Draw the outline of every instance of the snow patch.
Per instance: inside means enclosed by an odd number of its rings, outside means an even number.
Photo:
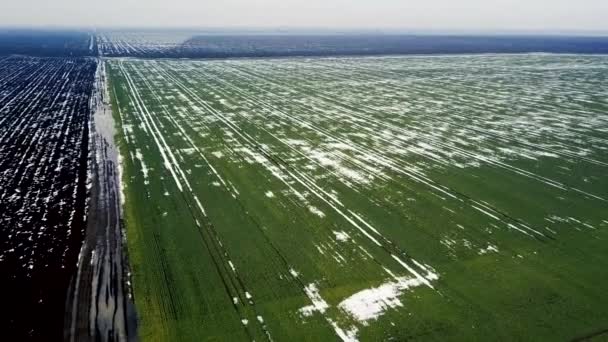
[[[487,254],[487,253],[491,252],[498,253],[499,251],[497,247],[491,244],[489,244],[486,248],[482,248],[480,249],[478,254],[481,255]]]
[[[425,285],[421,279],[408,277],[399,277],[392,281],[383,284],[377,287],[363,290],[356,293],[341,302],[338,307],[349,314],[360,322],[367,324],[368,321],[376,319],[383,314],[386,310],[404,306],[398,297],[405,291],[412,288]]]
[[[350,238],[350,237],[346,232],[342,231],[333,231],[333,235],[334,234],[336,239],[341,242],[345,242],[349,240]]]
[[[324,313],[329,307],[328,303],[320,296],[319,289],[315,283],[312,283],[304,288],[305,293],[312,302],[312,304],[301,308],[299,311],[302,315],[307,317],[311,316],[315,312]]]
[[[310,205],[308,208],[310,212],[320,217],[320,218],[324,218],[325,217],[325,213],[324,213],[320,210],[314,206]]]

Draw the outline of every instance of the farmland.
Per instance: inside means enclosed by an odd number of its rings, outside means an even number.
[[[97,61],[93,59],[13,57],[0,58],[0,276],[3,292],[3,308],[0,320],[3,333],[18,340],[53,339],[59,340],[62,336],[63,315],[68,286],[77,262],[84,229],[87,171],[89,102],[91,97]]]
[[[607,329],[608,229],[608,101],[608,58],[604,56],[491,56],[255,59],[219,61],[109,59],[105,61],[122,163],[122,187],[133,287],[141,340],[407,340],[521,340],[533,336],[538,340],[576,339]]]
[[[0,56],[5,56],[15,54],[44,57],[73,57],[96,56],[98,52],[95,37],[92,33],[84,31],[62,30],[24,29],[8,29],[0,27]]]
[[[287,33],[264,30],[243,33],[236,30],[214,30],[109,30],[100,32],[96,39],[100,55],[110,57],[171,58],[220,58],[243,57],[344,56],[434,54],[513,53],[545,52],[550,53],[575,53],[608,54],[608,38],[604,37],[514,36],[499,36],[489,39],[485,36],[458,36],[395,34],[384,34],[373,32],[353,33],[349,34],[309,31],[304,30]]]

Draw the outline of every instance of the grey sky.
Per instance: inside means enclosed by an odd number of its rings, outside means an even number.
[[[391,28],[433,30],[455,29],[460,30],[550,30],[558,31],[575,30],[608,31],[608,0],[358,0],[128,0],[0,0],[0,26],[16,25],[105,26],[152,26],[165,27],[169,26],[226,27],[294,27],[353,28]]]

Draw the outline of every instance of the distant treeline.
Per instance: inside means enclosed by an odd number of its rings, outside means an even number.
[[[466,54],[489,53],[529,53],[533,52],[558,53],[608,54],[608,37],[525,36],[443,36],[421,35],[195,35],[180,44],[156,44],[148,45],[149,41],[131,41],[127,44],[107,44],[102,52],[107,56],[127,56],[157,58],[209,58],[254,57],[310,56],[369,55],[430,54]]]
[[[96,45],[91,40],[93,36],[88,32],[72,30],[39,30],[17,29],[0,29],[0,55],[21,55],[47,57],[73,57],[92,56],[97,55]]]

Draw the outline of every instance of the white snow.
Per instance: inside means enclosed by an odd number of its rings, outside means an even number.
[[[491,244],[490,244],[485,248],[481,248],[479,251],[479,255],[487,254],[489,252],[493,252],[498,253],[499,251],[497,247]]]
[[[352,327],[350,330],[346,330],[346,331],[340,328],[333,320],[329,319],[327,319],[334,329],[334,330],[338,336],[339,337],[345,342],[356,342],[358,341],[357,336],[358,330],[356,327]]]
[[[117,154],[117,171],[118,175],[119,191],[120,195],[119,196],[121,208],[121,210],[125,203],[125,184],[123,178],[123,160],[122,156],[119,151]]]
[[[319,289],[315,283],[312,283],[306,286],[304,290],[307,295],[312,302],[312,304],[301,308],[299,311],[302,315],[307,317],[312,315],[315,312],[324,313],[329,307],[328,303],[320,296]]]
[[[314,206],[310,205],[308,208],[310,212],[320,217],[320,218],[324,218],[325,217],[325,213],[324,213],[320,210]]]
[[[424,282],[418,278],[404,277],[400,277],[374,288],[366,289],[358,292],[344,300],[337,306],[359,321],[365,324],[369,321],[377,318],[383,314],[386,310],[404,306],[398,297],[405,291],[411,288],[424,285]]]
[[[346,232],[342,231],[333,231],[333,233],[338,241],[343,242],[349,241],[350,237]]]

